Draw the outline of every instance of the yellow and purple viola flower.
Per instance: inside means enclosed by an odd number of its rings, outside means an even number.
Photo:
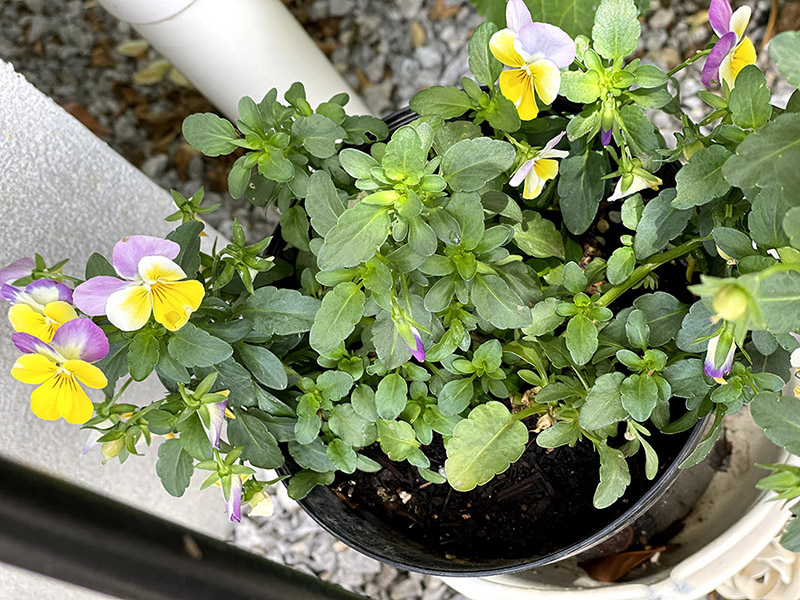
[[[608,199],[608,201],[617,201],[646,189],[658,190],[659,186],[663,183],[661,179],[651,175],[652,179],[649,179],[634,173],[630,173],[629,181],[626,182],[626,176],[621,177],[616,184],[614,192]],[[627,188],[624,187],[627,182]]]
[[[709,54],[702,72],[701,80],[704,85],[709,86],[713,81],[726,82],[729,88],[733,88],[738,74],[745,67],[756,63],[756,52],[752,41],[744,35],[751,16],[751,10],[749,6],[743,6],[733,12],[728,0],[711,0],[709,11],[709,21],[714,31],[719,38]]]
[[[525,162],[514,174],[509,183],[513,187],[518,187],[524,180],[523,199],[535,199],[540,195],[547,181],[555,178],[558,173],[559,166],[557,160],[568,156],[568,152],[554,149],[566,133],[562,133],[549,141],[535,157]]]
[[[46,343],[28,333],[15,333],[12,337],[13,344],[24,354],[18,358],[11,371],[12,376],[21,382],[38,386],[31,395],[31,409],[36,416],[46,420],[56,420],[62,417],[72,424],[83,424],[91,418],[93,411],[92,403],[80,384],[96,389],[107,386],[107,378],[100,369],[92,364],[106,356],[110,347],[104,332],[89,319],[79,318],[67,322],[56,331],[51,343]]]
[[[575,44],[568,34],[556,26],[545,23],[533,22],[529,11],[523,0],[509,0],[506,10],[507,27],[494,34],[490,40],[490,49],[493,55],[509,69],[502,72],[499,79],[501,93],[516,106],[520,119],[533,120],[539,113],[537,98],[544,104],[550,105],[557,97],[561,83],[561,69],[567,67],[574,61],[576,54]]]
[[[50,342],[59,328],[65,323],[77,318],[77,314],[72,305],[73,298],[71,290],[64,284],[48,279],[39,279],[30,283],[23,289],[12,286],[6,283],[0,284],[0,295],[12,305],[8,314],[9,320],[15,331],[30,334],[46,342]],[[14,281],[20,278],[14,277]]]
[[[113,252],[113,266],[120,277],[100,276],[90,279],[77,287],[74,292],[75,305],[84,313],[91,316],[105,315],[113,325],[124,331],[135,331],[144,326],[153,314],[156,321],[171,331],[179,330],[199,306],[204,296],[204,288],[201,282],[187,279],[187,275],[174,261],[180,250],[178,244],[168,240],[147,236],[131,236],[122,240],[115,245]]]
[[[728,330],[724,330],[710,339],[709,340],[704,365],[704,371],[705,375],[714,379],[719,383],[725,383],[724,377],[731,373],[736,347],[732,334]]]

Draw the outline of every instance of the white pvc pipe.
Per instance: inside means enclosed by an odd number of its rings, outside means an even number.
[[[276,87],[281,95],[295,80],[305,84],[309,101],[314,106],[341,92],[349,92],[351,99],[347,107],[349,114],[370,114],[369,109],[354,92],[280,0],[99,0],[100,4],[120,20],[129,23],[187,78],[211,102],[232,119],[238,116],[237,105],[240,98],[248,94],[258,102],[271,87]]]

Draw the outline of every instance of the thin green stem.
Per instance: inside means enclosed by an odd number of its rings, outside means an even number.
[[[546,405],[535,403],[528,408],[513,414],[512,419],[519,421],[521,421],[530,416],[547,412],[548,408]]]
[[[701,58],[711,53],[711,49],[700,51],[698,53],[672,69],[667,73],[668,77],[671,77],[683,69],[687,67]]]
[[[606,307],[630,289],[644,280],[647,276],[661,265],[689,254],[710,238],[701,238],[692,240],[661,254],[651,257],[633,271],[630,277],[624,282],[612,288],[602,295],[596,303],[597,306]]]

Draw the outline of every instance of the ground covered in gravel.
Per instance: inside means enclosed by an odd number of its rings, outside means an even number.
[[[204,185],[210,203],[223,202],[223,209],[209,218],[212,224],[228,232],[233,218],[238,218],[254,237],[267,234],[269,227],[262,213],[243,202],[232,201],[226,193],[227,163],[198,156],[180,137],[181,120],[193,112],[214,110],[197,91],[141,40],[128,25],[117,22],[91,0],[1,0],[0,5],[0,59],[11,62],[15,68],[160,185],[190,195]],[[403,107],[417,90],[431,85],[456,84],[467,71],[467,45],[471,31],[482,19],[465,0],[284,0],[338,69],[379,116]],[[322,531],[281,493],[276,502],[276,515],[270,519],[245,520],[234,532],[234,542],[374,598],[437,600],[454,596],[439,580],[413,574],[409,575],[360,556]],[[655,0],[645,19],[639,56],[668,70],[706,45],[710,37],[705,0]],[[748,34],[759,48],[767,31],[773,0],[756,0]],[[800,2],[781,0],[773,32],[800,28]],[[680,74],[684,95],[699,89],[699,66]],[[698,120],[708,111],[696,98],[686,106]],[[774,76],[765,51],[761,50],[759,63],[774,84]],[[788,97],[789,89],[776,90],[782,98]]]

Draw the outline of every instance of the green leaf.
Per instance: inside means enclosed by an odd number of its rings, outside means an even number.
[[[736,229],[724,227],[717,227],[711,232],[715,243],[723,252],[736,259],[741,259],[747,256],[757,256],[758,252],[753,247],[750,239],[747,235]]]
[[[596,12],[592,32],[592,37],[594,41],[594,49],[603,57],[611,60],[628,56],[636,50],[641,31],[641,27],[638,17],[638,10],[633,0],[602,0]]]
[[[514,224],[514,243],[524,252],[530,256],[541,258],[565,258],[563,239],[553,223],[543,218],[539,213],[526,210],[523,214],[523,222]]]
[[[736,77],[736,85],[731,91],[729,102],[729,107],[731,111],[734,124],[744,129],[755,129],[761,127],[767,123],[772,114],[771,99],[771,94],[764,75],[756,65],[747,65]]]
[[[622,283],[630,277],[636,265],[636,257],[632,248],[624,246],[615,250],[609,258],[607,265],[607,277],[609,282],[614,285]]]
[[[348,174],[357,179],[366,179],[371,177],[371,170],[381,165],[370,155],[358,150],[351,148],[345,148],[339,154],[339,160],[342,167]],[[331,181],[329,176],[320,180],[326,180]],[[333,188],[334,193],[337,191]]]
[[[679,348],[685,352],[698,353],[705,352],[708,344],[708,340],[698,341],[698,339],[705,338],[712,335],[718,328],[718,324],[713,322],[711,313],[704,305],[702,301],[697,301],[691,307],[689,312],[683,319],[681,328],[677,336],[676,342]]]
[[[599,470],[600,482],[594,496],[593,501],[594,506],[599,509],[606,508],[618,500],[624,493],[631,480],[628,464],[622,452],[603,443],[597,446],[601,465]]]
[[[459,117],[469,110],[474,108],[472,101],[467,94],[456,88],[448,86],[434,86],[425,89],[414,95],[409,102],[409,107],[415,112],[424,116],[437,116],[446,119]]]
[[[531,325],[531,311],[503,279],[495,275],[477,275],[474,281],[471,294],[471,299],[479,316],[499,329],[519,329]]]
[[[655,381],[651,376],[644,374],[642,375],[636,374],[630,376],[624,380],[620,387],[622,404],[623,407],[634,420],[641,422],[645,421],[649,418],[659,399],[658,387]]]
[[[292,137],[301,139],[304,148],[315,157],[324,159],[333,156],[336,152],[336,144],[348,135],[345,130],[330,119],[320,114],[313,114],[308,116],[297,118],[292,125]]]
[[[717,405],[715,413],[715,418],[711,429],[690,455],[681,464],[678,468],[683,469],[690,468],[700,463],[710,454],[717,442],[721,437],[723,432],[722,425],[722,420],[726,413],[726,405]]]
[[[791,331],[797,331],[800,324],[800,272],[794,271],[768,271],[758,276],[758,285],[751,293],[762,313],[763,321],[767,330],[775,334],[787,333]]]
[[[659,145],[659,139],[652,121],[648,118],[640,107],[632,105],[628,105],[621,108],[618,113],[623,131],[632,151],[636,155],[649,155],[655,152]]]
[[[168,345],[169,354],[179,363],[186,367],[210,367],[222,362],[233,355],[233,348],[227,343],[198,328],[191,323],[187,323],[179,330],[171,333]]]
[[[800,32],[794,31],[788,31],[779,34],[772,39],[769,45],[769,52],[780,73],[789,83],[795,87],[800,87]]]
[[[622,205],[621,214],[623,225],[630,230],[635,231],[643,213],[644,205],[641,194],[638,193],[625,199]]]
[[[372,341],[379,359],[386,369],[392,369],[396,368],[410,360],[412,355],[410,350],[401,337],[397,328],[389,313],[384,311],[375,321],[372,326]]]
[[[606,373],[598,378],[586,397],[586,402],[581,409],[580,413],[579,422],[584,429],[595,430],[601,429],[616,422],[624,420],[627,416],[627,411],[622,407],[620,387],[626,375],[620,373]]]
[[[240,136],[230,122],[212,113],[198,113],[187,116],[183,123],[182,128],[183,136],[192,147],[209,157],[229,154],[239,147],[235,142],[239,140]]]
[[[790,243],[796,248],[800,249],[800,207],[795,207],[788,210],[783,220],[783,229],[785,233],[790,239]]]
[[[595,12],[600,0],[560,0],[556,2],[551,0],[525,0],[530,11],[534,22],[543,22],[558,26],[574,38],[579,35],[589,35],[592,30]],[[498,12],[503,11],[502,3],[496,2],[492,3]],[[502,18],[498,25],[502,26]],[[490,0],[482,0],[486,2]]]
[[[360,115],[358,116],[347,116],[342,125],[347,132],[350,140],[354,145],[361,145],[384,140],[388,135],[388,128],[385,122],[378,118],[367,115]]]
[[[531,312],[532,320],[532,325],[524,329],[526,336],[536,337],[548,334],[552,332],[564,321],[564,317],[557,313],[557,309],[561,302],[556,298],[547,298],[534,305]]]
[[[153,336],[151,332],[147,331],[142,331],[135,335],[129,347],[127,358],[128,366],[131,377],[136,381],[142,381],[150,375],[158,362],[159,358],[159,340]]]
[[[381,448],[392,461],[404,461],[418,446],[416,439],[416,435],[412,426],[404,421],[390,421],[381,419],[377,422],[378,436]]]
[[[285,157],[282,149],[268,145],[261,153],[258,159],[258,170],[261,175],[267,179],[281,183],[286,183],[292,180],[295,176],[294,164]]]
[[[564,223],[569,231],[576,235],[582,234],[590,227],[594,220],[600,203],[603,199],[606,184],[603,178],[607,173],[607,161],[603,153],[595,151],[587,151],[582,155],[569,157],[561,161],[558,188],[559,202]]]
[[[797,505],[795,505],[792,510],[795,515],[789,522],[780,540],[782,546],[791,552],[800,552],[800,520],[797,516]]]
[[[465,410],[470,404],[474,395],[474,386],[472,378],[461,378],[447,382],[438,395],[438,406],[441,413],[446,416],[454,416],[459,414]]]
[[[183,224],[168,234],[165,239],[175,242],[181,247],[178,255],[174,260],[187,274],[188,278],[193,278],[200,267],[200,235],[204,228],[204,223],[194,220]]]
[[[486,85],[491,86],[496,82],[504,66],[492,55],[489,49],[489,42],[492,36],[498,31],[498,27],[494,23],[488,22],[483,22],[473,32],[469,44],[469,67],[476,80]]]
[[[277,468],[283,465],[284,459],[276,440],[267,428],[266,424],[258,418],[243,412],[237,412],[236,418],[229,420],[227,430],[228,440],[231,445],[244,447],[241,458],[256,467],[270,469]]]
[[[445,463],[445,471],[449,482],[456,491],[466,492],[486,483],[495,475],[503,472],[522,455],[528,440],[528,432],[526,426],[514,417],[503,404],[494,400],[473,409],[467,419],[461,421],[455,428],[452,436],[446,445],[447,459]]]
[[[581,104],[590,104],[598,100],[601,94],[600,79],[599,74],[595,71],[566,71],[562,73],[560,95],[564,96],[570,101]]]
[[[335,478],[335,471],[319,473],[305,469],[293,475],[289,481],[287,488],[287,492],[290,498],[296,501],[303,499],[318,485],[328,485],[332,484]]]
[[[451,189],[466,192],[478,190],[512,166],[516,153],[514,147],[506,142],[485,137],[481,138],[461,140],[449,148],[442,157],[441,172]]]
[[[664,85],[668,82],[668,77],[661,69],[654,65],[645,64],[641,64],[634,70],[635,84],[641,87],[648,89],[658,88]]]
[[[648,347],[650,336],[650,329],[645,315],[643,311],[635,309],[628,316],[625,326],[626,335],[631,346],[644,350]]]
[[[563,266],[562,273],[562,285],[572,294],[576,294],[585,290],[588,285],[588,280],[583,270],[578,264],[572,261]]]
[[[348,404],[342,404],[337,406],[332,410],[328,420],[328,424],[334,434],[338,436],[348,444],[356,448],[365,447],[375,441],[377,434],[374,424],[374,420],[367,419],[360,415],[352,405]]]
[[[356,266],[374,256],[378,248],[385,242],[389,232],[390,223],[388,207],[360,202],[342,214],[334,227],[328,231],[317,260],[321,270],[326,271]]]
[[[715,145],[701,150],[692,156],[690,162],[679,171],[676,177],[677,196],[672,203],[673,207],[680,209],[686,209],[706,204],[726,194],[731,187],[723,175],[723,166],[732,153],[724,147],[719,145]]]
[[[479,194],[473,192],[467,193],[458,192],[453,194],[447,207],[447,212],[459,226],[461,239],[460,245],[466,249],[473,250],[480,242],[484,233],[484,211]],[[454,240],[447,240],[452,244]]]
[[[797,190],[800,186],[800,169],[795,168],[800,161],[800,114],[786,113],[779,116],[747,137],[737,148],[735,154],[728,159],[723,168],[723,173],[730,184],[743,189],[750,189],[754,186],[765,188],[782,185],[786,190]]]
[[[398,417],[405,408],[408,394],[408,388],[404,379],[396,373],[391,373],[382,379],[378,386],[375,396],[375,404],[377,413],[380,418],[387,420],[392,420]]]
[[[352,333],[356,325],[361,319],[364,313],[365,295],[357,285],[351,282],[345,282],[339,284],[324,296],[310,333],[310,344],[318,353],[323,354],[335,348]]]
[[[669,242],[681,234],[685,228],[692,214],[692,210],[680,210],[670,205],[676,196],[676,190],[667,188],[645,206],[634,240],[634,250],[638,259],[642,260],[649,257],[663,249]]]
[[[156,464],[156,472],[160,479],[165,490],[171,495],[177,497],[181,497],[189,485],[191,477],[194,471],[194,463],[192,457],[184,449],[179,439],[168,439],[159,446],[158,453],[158,460]]]
[[[178,422],[177,427],[179,434],[179,439],[183,448],[193,458],[200,461],[208,460],[212,458],[212,447],[201,422],[199,415],[196,412],[189,417]]]
[[[562,446],[575,444],[579,439],[580,435],[580,431],[575,422],[560,422],[546,429],[537,435],[536,440],[537,445],[543,448],[556,448]]]
[[[687,306],[679,301],[672,295],[664,292],[642,295],[634,301],[634,306],[644,313],[650,331],[649,344],[653,348],[665,345],[676,336],[681,328],[682,322],[687,313]]]
[[[286,388],[288,384],[288,377],[285,369],[279,358],[265,347],[242,343],[236,343],[235,348],[243,364],[255,378],[258,381],[268,388],[281,390]]]
[[[779,248],[790,244],[790,238],[783,226],[785,216],[792,206],[781,188],[770,188],[759,192],[752,204],[752,209],[748,216],[748,226],[751,237],[759,246],[766,248]],[[796,225],[800,226],[800,220]],[[800,232],[800,227],[796,230]]]
[[[296,204],[282,213],[280,220],[280,230],[282,238],[291,245],[300,250],[309,251],[309,222],[304,209],[299,205]]]
[[[756,424],[763,429],[767,437],[777,445],[796,455],[800,454],[800,398],[792,396],[781,396],[773,392],[761,392],[755,396],[751,403],[751,413]]]
[[[266,286],[256,290],[254,295],[249,297],[240,312],[242,316],[252,321],[257,332],[263,335],[291,335],[311,330],[315,316],[320,306],[320,301],[314,298],[303,295],[298,291],[289,289],[281,289],[271,286]]]
[[[583,365],[589,362],[592,358],[598,347],[598,342],[597,329],[594,324],[588,317],[581,315],[577,315],[570,320],[567,326],[566,333],[566,341],[567,347],[574,362],[578,365]]]
[[[356,387],[351,396],[351,403],[356,413],[369,421],[373,423],[379,419],[375,401],[375,392],[368,386],[363,384]]]
[[[355,472],[357,465],[357,455],[353,448],[340,439],[333,439],[328,445],[327,454],[331,462],[336,469],[348,474]]]
[[[85,269],[85,279],[87,280],[99,276],[104,276],[119,277],[115,269],[107,259],[98,253],[92,253],[87,261]]]

